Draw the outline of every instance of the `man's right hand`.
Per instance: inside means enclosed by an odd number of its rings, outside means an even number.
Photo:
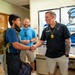
[[[32,50],[35,50],[37,48],[36,45],[33,45],[32,48]]]

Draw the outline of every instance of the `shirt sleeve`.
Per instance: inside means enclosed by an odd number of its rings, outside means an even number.
[[[17,39],[16,31],[14,29],[10,29],[7,34],[8,40],[9,43],[18,42],[18,37]]]
[[[37,36],[34,30],[33,31],[33,38],[36,38]]]
[[[45,28],[42,32],[42,34],[40,40],[41,40],[45,41],[46,39],[46,37]]]
[[[65,25],[63,26],[64,30],[63,29],[64,33],[64,38],[66,39],[70,38],[70,33],[67,27]]]

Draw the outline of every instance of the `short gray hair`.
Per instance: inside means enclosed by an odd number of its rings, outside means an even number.
[[[49,12],[48,10],[45,14],[49,13],[49,14],[54,16],[55,20],[56,19],[56,15],[55,12],[54,12],[50,10]]]

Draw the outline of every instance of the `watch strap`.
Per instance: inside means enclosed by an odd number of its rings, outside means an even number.
[[[30,42],[32,42],[31,39]]]
[[[32,50],[32,46],[30,46],[30,50]]]
[[[69,54],[65,54],[66,57],[69,57]]]

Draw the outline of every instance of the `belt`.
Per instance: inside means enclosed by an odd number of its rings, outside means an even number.
[[[6,53],[6,55],[19,55],[21,53]]]

